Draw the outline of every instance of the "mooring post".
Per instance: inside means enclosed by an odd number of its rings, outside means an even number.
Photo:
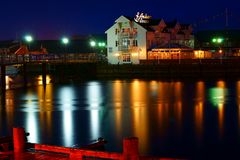
[[[130,137],[132,138],[125,138],[123,141],[123,160],[138,160],[139,158],[138,142],[138,138],[134,137]]]
[[[23,153],[25,150],[25,143],[26,145],[25,134],[26,136],[24,128],[13,128],[13,138],[14,152],[19,153]]]
[[[43,62],[42,65],[42,83],[45,88],[46,84],[46,71],[47,73],[46,69],[47,71],[47,66],[46,62]]]
[[[1,65],[1,101],[2,105],[5,105],[5,98],[6,92],[5,94],[6,90],[6,66],[5,65]]]

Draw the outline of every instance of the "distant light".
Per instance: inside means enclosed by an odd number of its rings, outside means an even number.
[[[95,41],[91,41],[90,44],[91,47],[95,47],[96,46],[96,42]]]
[[[107,45],[103,42],[99,42],[98,45],[100,47],[105,47]]]
[[[69,39],[65,37],[63,38],[62,39],[62,43],[64,44],[68,44],[69,43]]]
[[[223,38],[218,38],[217,41],[218,43],[222,43],[223,42]]]
[[[213,38],[212,41],[214,43],[221,43],[225,40],[222,38]]]
[[[33,40],[32,36],[31,35],[27,35],[26,37],[25,35],[25,40],[28,42],[32,42]]]
[[[220,48],[219,53],[222,53],[224,51],[221,49]]]
[[[102,47],[105,47],[106,45],[106,43],[104,42],[102,42]]]
[[[213,43],[216,43],[217,41],[216,37],[215,39],[214,37],[212,40]]]

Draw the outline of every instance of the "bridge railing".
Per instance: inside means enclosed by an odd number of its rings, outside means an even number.
[[[0,63],[3,64],[9,64],[26,63],[30,63],[46,61],[49,62],[95,62],[100,61],[102,60],[102,56],[95,53],[84,53],[86,54],[80,53],[72,53],[68,54],[40,54],[36,55],[32,54],[24,55],[8,54],[0,55]]]

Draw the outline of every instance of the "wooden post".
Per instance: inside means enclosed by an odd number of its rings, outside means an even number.
[[[42,65],[42,83],[45,88],[46,86],[46,73],[47,67],[46,66],[46,62],[43,62]]]
[[[134,137],[130,137],[132,138],[125,138],[123,141],[123,160],[138,160],[139,158],[138,142],[138,138]]]
[[[26,145],[25,138],[25,134],[26,136],[24,128],[13,128],[13,138],[14,152],[20,153],[24,152],[25,148],[25,143]]]
[[[5,100],[6,92],[5,94],[6,90],[6,66],[5,65],[1,65],[1,101],[2,105],[5,105]]]

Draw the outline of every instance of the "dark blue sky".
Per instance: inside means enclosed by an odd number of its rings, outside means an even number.
[[[91,34],[101,34],[113,24],[115,19],[116,19],[121,15],[126,15],[134,17],[138,11],[147,13],[154,18],[163,18],[166,22],[177,18],[180,22],[189,23],[195,23],[199,24],[202,20],[205,22],[197,27],[199,28],[207,24],[217,27],[220,25],[224,26],[224,21],[220,21],[220,16],[216,15],[223,13],[227,7],[231,13],[233,13],[230,19],[229,25],[236,24],[240,24],[240,15],[239,11],[240,1],[236,0],[219,1],[213,0],[203,0],[199,1],[195,0],[146,0],[107,0],[109,1],[99,0],[1,0],[0,5],[0,40],[13,39],[16,37],[21,37],[26,33],[31,33],[37,39],[56,39],[64,35],[70,36],[74,35]],[[225,18],[221,15],[222,20]],[[217,16],[214,20],[213,16]]]

